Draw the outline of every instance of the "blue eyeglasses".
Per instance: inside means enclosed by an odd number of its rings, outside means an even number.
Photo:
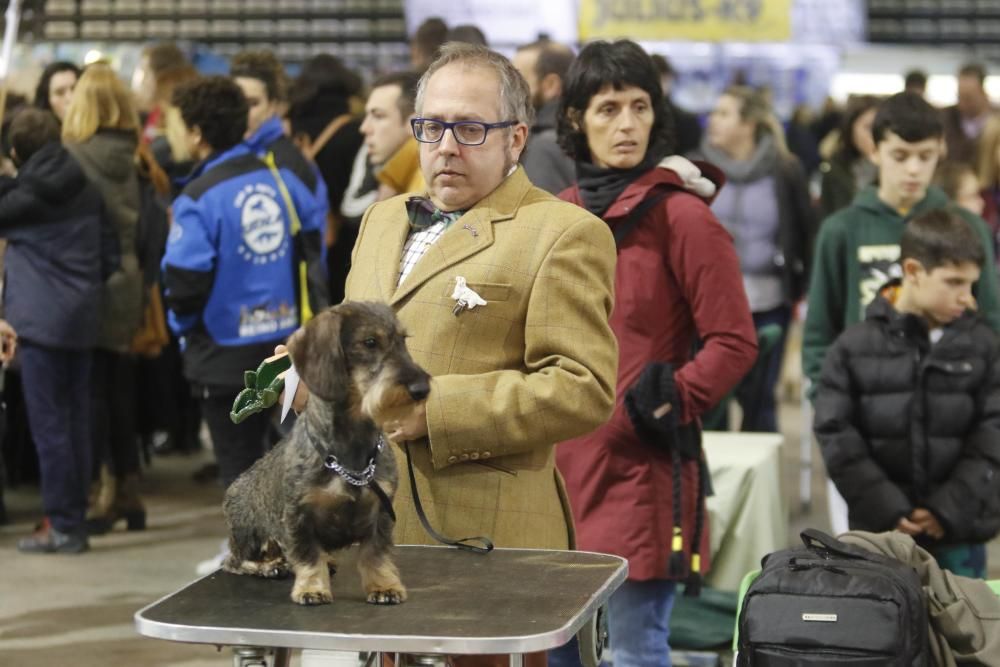
[[[477,121],[463,121],[449,122],[435,119],[421,118],[411,119],[411,125],[414,136],[421,143],[439,143],[443,138],[446,130],[451,129],[454,137],[459,144],[470,146],[482,145],[485,141],[489,130],[495,129],[506,128],[516,125],[519,121],[513,120],[494,123],[485,123]]]

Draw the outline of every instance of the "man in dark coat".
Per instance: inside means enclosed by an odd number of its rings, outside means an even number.
[[[116,234],[102,222],[103,201],[72,156],[59,144],[59,124],[50,112],[30,109],[20,112],[11,125],[12,158],[20,166],[17,178],[0,179],[0,234],[8,240],[4,285],[6,318],[18,333],[20,358],[28,418],[38,452],[45,517],[35,534],[18,542],[18,550],[29,553],[79,553],[89,548],[84,521],[91,468],[90,405],[91,351],[97,340],[102,276],[110,274],[115,262]]]
[[[575,182],[575,172],[573,160],[563,153],[556,140],[556,116],[563,90],[563,80],[574,58],[572,50],[567,46],[548,39],[542,39],[519,48],[511,61],[528,83],[535,115],[527,145],[521,159],[526,173],[533,184],[553,194],[558,194]]]
[[[985,261],[985,253],[976,231],[958,214],[937,208],[910,221],[901,239],[902,282],[893,280],[869,306],[866,320],[847,329],[828,351],[818,385],[814,427],[830,476],[847,502],[851,528],[878,532],[896,529],[909,534],[937,558],[941,566],[963,576],[985,576],[986,542],[1000,531],[1000,484],[1000,343],[990,325],[971,310],[976,304],[971,289]]]

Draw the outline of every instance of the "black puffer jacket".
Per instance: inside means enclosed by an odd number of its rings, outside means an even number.
[[[1000,345],[994,331],[974,313],[967,313],[946,327],[939,342],[931,346],[925,322],[919,317],[901,314],[881,295],[868,307],[866,320],[847,329],[827,352],[816,396],[814,428],[831,478],[848,503],[850,528],[876,532],[894,529],[899,519],[919,506],[930,510],[945,528],[945,542],[984,542],[1000,531]]]

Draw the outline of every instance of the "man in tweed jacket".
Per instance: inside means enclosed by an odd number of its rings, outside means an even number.
[[[419,83],[414,129],[428,191],[426,200],[404,194],[372,206],[363,219],[346,288],[346,298],[390,303],[410,335],[407,345],[414,359],[433,376],[429,398],[406,419],[384,426],[394,443],[409,441],[420,498],[432,526],[449,537],[489,536],[498,547],[566,548],[572,545],[572,522],[559,477],[554,468],[554,444],[587,433],[606,421],[613,407],[618,354],[616,340],[607,323],[612,306],[615,245],[607,225],[581,208],[561,201],[533,186],[517,163],[532,120],[527,84],[505,58],[484,48],[458,43],[447,45]],[[434,544],[419,523],[405,478],[397,491],[395,542]],[[470,308],[453,298],[458,277],[487,304]],[[395,447],[401,471],[407,470],[401,446]]]

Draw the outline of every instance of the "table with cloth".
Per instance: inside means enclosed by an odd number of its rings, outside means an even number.
[[[759,569],[761,556],[788,546],[788,514],[781,487],[781,447],[784,437],[776,433],[743,433],[706,431],[703,435],[703,444],[715,494],[707,499],[711,528],[712,567],[706,578],[707,585],[720,590],[737,591],[746,572]]]

